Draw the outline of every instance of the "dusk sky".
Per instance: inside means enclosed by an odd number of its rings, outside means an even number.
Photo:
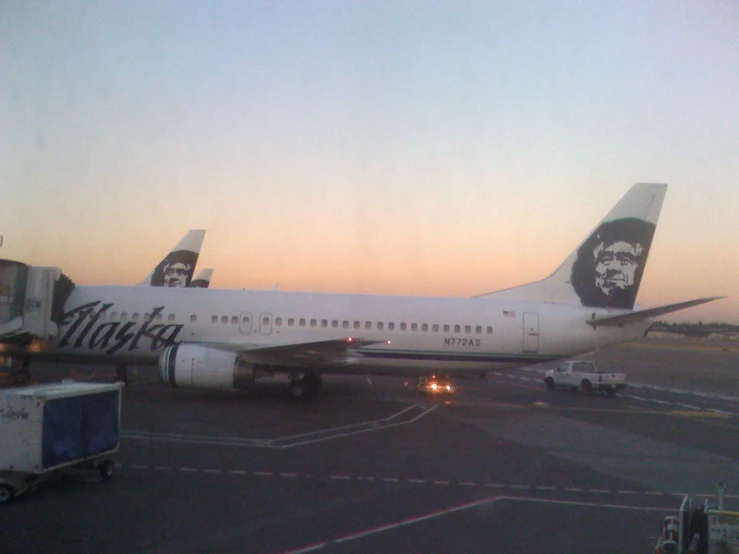
[[[672,320],[739,320],[739,3],[734,1],[596,2],[333,1],[251,2],[117,0],[102,2],[8,0],[0,10],[0,233],[5,237],[0,256],[32,264],[58,266],[78,284],[137,284],[189,228],[207,229],[199,267],[215,268],[212,287],[292,290],[447,296],[472,296],[540,279],[551,273],[635,182],[664,182],[669,186],[638,301],[643,308],[705,296],[728,295],[728,299],[675,314]]]

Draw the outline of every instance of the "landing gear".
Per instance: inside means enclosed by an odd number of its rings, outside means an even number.
[[[123,365],[117,366],[115,371],[116,375],[116,381],[122,381],[126,386],[129,383],[127,375],[127,366]]]
[[[305,400],[315,398],[318,394],[322,384],[322,379],[319,373],[312,370],[304,372],[300,378],[291,378],[288,386],[288,390],[291,398]]]

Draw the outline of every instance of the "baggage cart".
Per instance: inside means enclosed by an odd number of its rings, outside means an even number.
[[[66,380],[60,383],[29,386],[0,391],[0,504],[5,503],[43,479],[47,475],[68,467],[84,467],[98,470],[103,480],[110,480],[114,472],[114,462],[107,457],[119,450],[121,405],[123,383],[106,384],[82,383]]]

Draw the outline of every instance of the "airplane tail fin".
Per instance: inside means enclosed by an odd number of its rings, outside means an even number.
[[[638,183],[631,188],[581,244],[550,276],[540,281],[483,295],[482,298],[504,298],[607,308],[632,310],[634,305],[667,188],[666,184]]]
[[[210,268],[204,268],[206,269],[201,269],[195,277],[188,286],[190,288],[209,288],[210,283],[212,276],[214,270]]]
[[[186,287],[191,283],[206,230],[190,230],[158,264],[144,280],[138,285],[143,286]]]

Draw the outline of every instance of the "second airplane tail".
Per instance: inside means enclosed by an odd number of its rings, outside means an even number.
[[[578,305],[593,307],[633,310],[636,298],[667,188],[665,184],[640,183],[633,186],[580,245],[550,276],[540,281],[487,294],[482,296]]]
[[[145,286],[176,287],[187,287],[191,283],[206,230],[190,230],[158,264],[140,285]]]

